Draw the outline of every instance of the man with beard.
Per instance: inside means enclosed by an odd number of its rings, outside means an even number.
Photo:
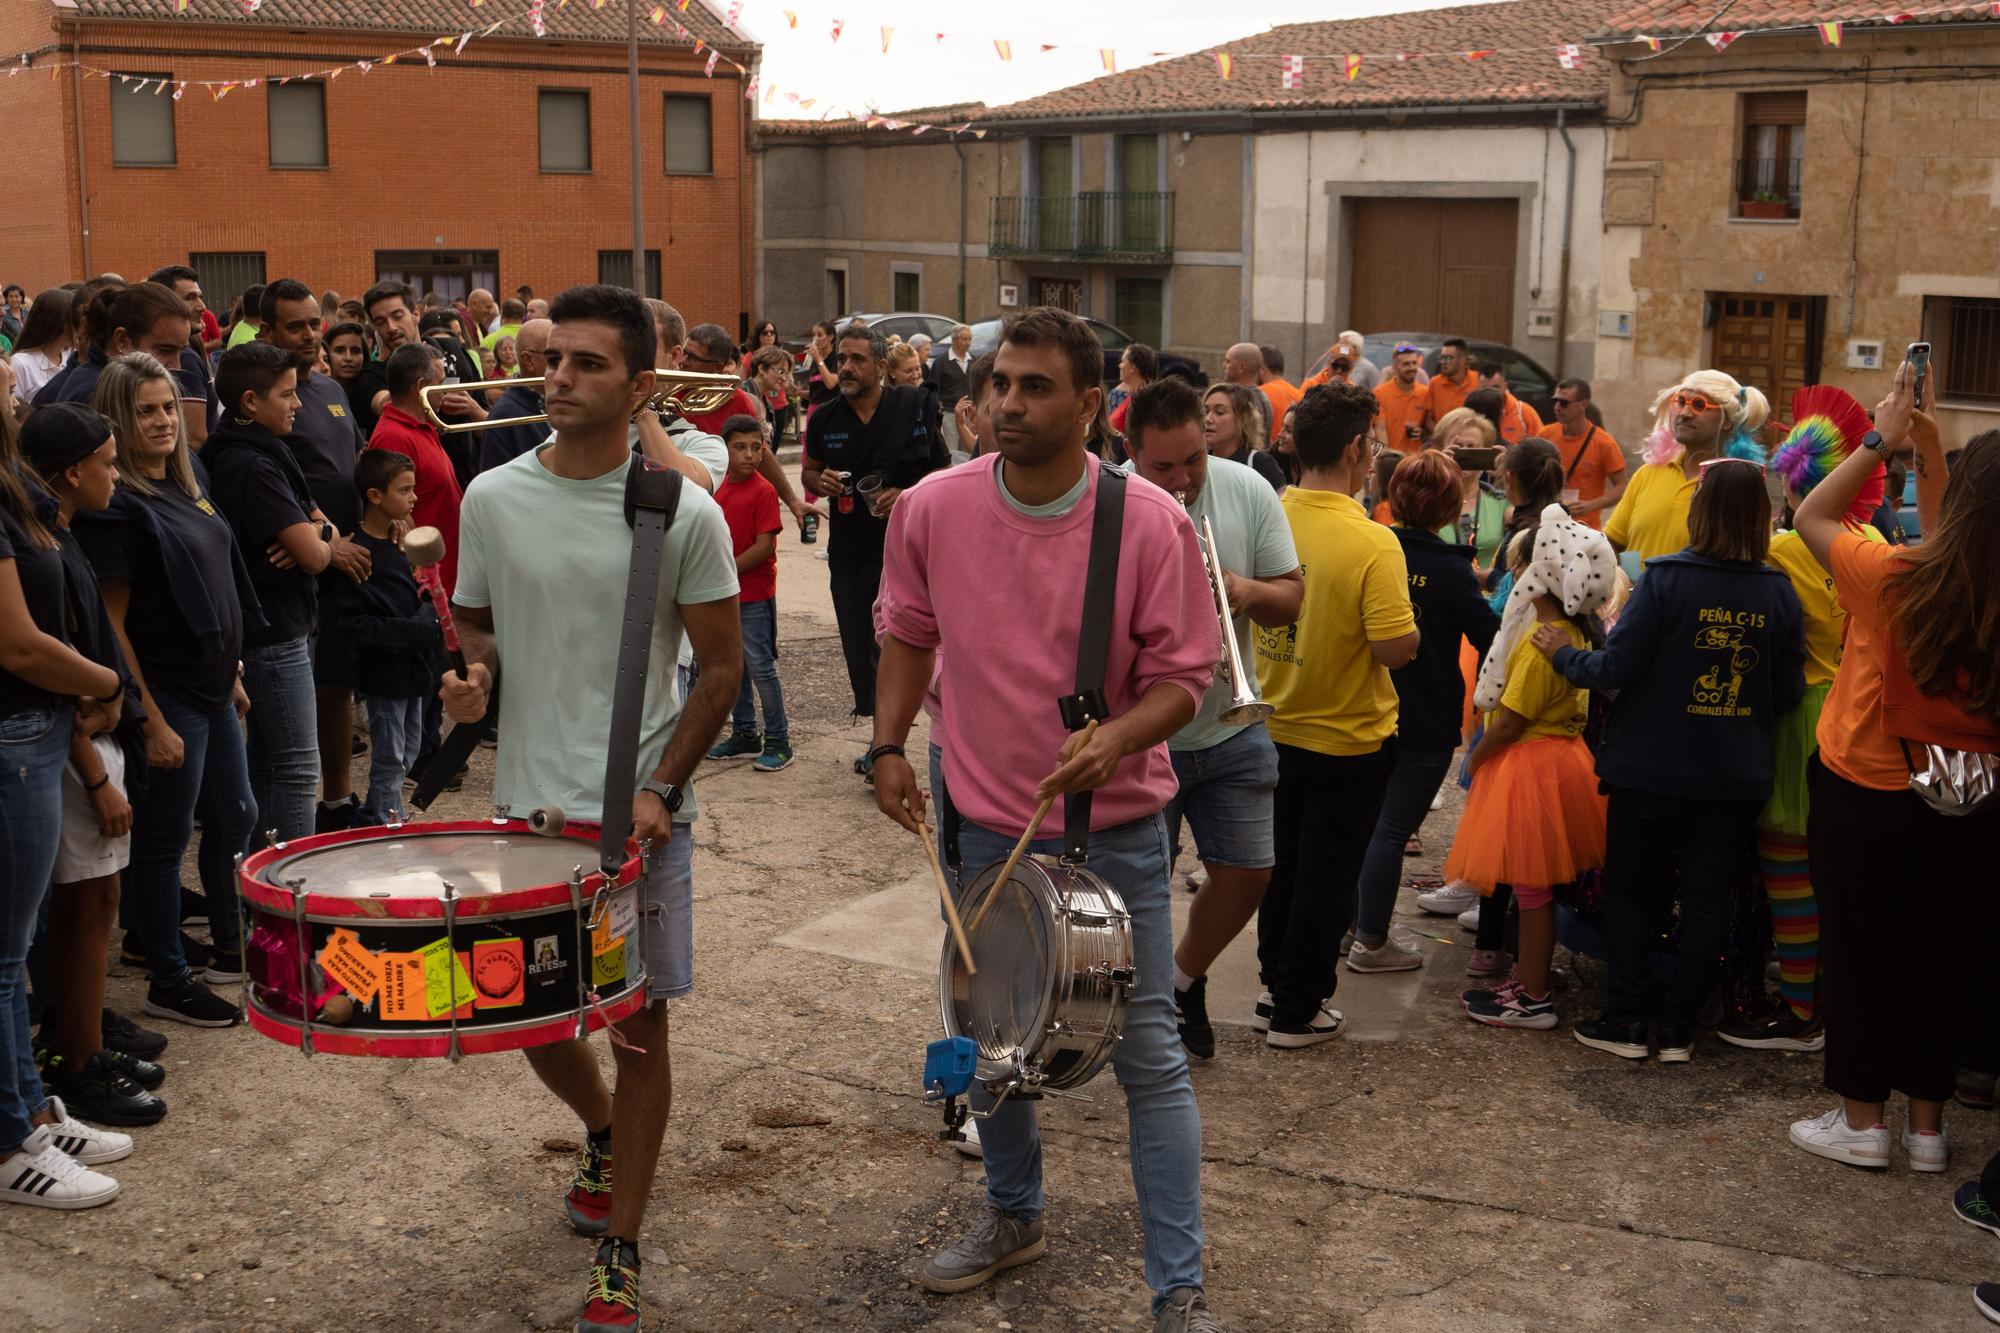
[[[329,583],[334,580],[366,581],[372,564],[367,549],[355,541],[361,508],[353,481],[354,462],[364,444],[342,385],[316,372],[321,343],[320,307],[310,288],[298,279],[282,278],[265,287],[259,310],[262,339],[290,356],[297,371],[298,408],[286,443],[304,475],[313,499],[335,528],[331,565],[321,576],[319,606],[325,610],[313,648],[313,678],[323,792],[315,822],[317,831],[345,827],[355,805],[351,779],[353,674],[351,645],[336,632]]]
[[[901,493],[935,468],[938,456],[926,422],[925,395],[918,387],[884,385],[882,373],[887,343],[878,331],[850,326],[839,338],[835,357],[840,397],[815,410],[808,424],[801,478],[805,490],[831,499],[828,561],[832,596],[857,717],[874,715],[877,664],[881,652],[873,630],[872,610],[881,582],[884,539],[890,515]],[[872,761],[865,756],[855,761],[855,771],[872,782]]]

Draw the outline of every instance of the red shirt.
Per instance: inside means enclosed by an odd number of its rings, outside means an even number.
[[[730,532],[733,552],[740,557],[762,534],[781,532],[779,504],[776,491],[766,479],[754,473],[746,481],[726,479],[714,494],[721,507]],[[774,542],[770,556],[760,565],[739,571],[739,600],[745,604],[774,599],[776,582],[776,551]]]
[[[415,465],[417,498],[412,518],[413,526],[435,526],[443,536],[445,549],[440,571],[447,594],[454,588],[458,550],[461,494],[451,460],[442,447],[435,427],[428,421],[409,415],[392,404],[385,407],[369,439],[369,447],[405,454]]]
[[[740,414],[760,420],[755,400],[745,391],[739,388],[724,406],[711,412],[698,414],[683,414],[683,418],[705,433],[720,436],[724,425],[731,417]]]

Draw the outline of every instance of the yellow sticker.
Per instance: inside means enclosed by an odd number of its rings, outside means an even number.
[[[422,961],[425,996],[424,1001],[428,1016],[434,1018],[444,1017],[455,1007],[462,1011],[473,1004],[475,993],[463,954],[454,954],[447,939],[439,938],[415,952]],[[457,1006],[453,1005],[454,987]]]
[[[620,938],[609,950],[594,955],[591,966],[592,984],[596,987],[604,987],[623,980],[625,973],[625,942]]]

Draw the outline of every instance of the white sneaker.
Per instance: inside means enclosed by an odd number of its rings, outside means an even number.
[[[1269,1033],[1274,1003],[1272,994],[1267,989],[1261,991],[1253,1009],[1253,1015],[1250,1026],[1253,1031],[1261,1033]]]
[[[1850,1165],[1867,1169],[1886,1169],[1889,1164],[1889,1132],[1886,1125],[1876,1124],[1862,1131],[1849,1128],[1843,1108],[1837,1107],[1820,1117],[1794,1122],[1790,1128],[1790,1139],[1793,1144],[1811,1153]]]
[[[50,1126],[37,1126],[16,1154],[0,1164],[0,1200],[33,1206],[70,1210],[94,1207],[108,1202],[120,1192],[119,1182],[87,1168],[56,1147]]]
[[[55,1148],[86,1166],[96,1166],[121,1160],[131,1155],[133,1148],[133,1139],[127,1135],[87,1125],[70,1117],[60,1098],[50,1096],[49,1104],[56,1117],[56,1122],[49,1126]]]
[[[1422,968],[1423,958],[1419,951],[1401,943],[1391,936],[1380,947],[1371,949],[1357,939],[1345,958],[1349,971],[1360,972],[1389,972]]]
[[[1457,923],[1460,928],[1470,933],[1477,933],[1479,924],[1480,906],[1476,903],[1457,915]]]
[[[1902,1136],[1902,1146],[1906,1152],[1911,1170],[1924,1173],[1942,1173],[1948,1168],[1949,1142],[1944,1130],[1918,1132],[1909,1128],[1907,1120]]]
[[[952,1142],[952,1146],[963,1156],[983,1160],[983,1145],[980,1138],[977,1121],[968,1117],[961,1129],[963,1137]]]
[[[1444,804],[1443,790],[1441,786],[1437,793],[1434,794],[1430,804],[1430,810],[1434,812],[1442,809]]]
[[[1266,1033],[1267,1045],[1277,1049],[1300,1049],[1335,1039],[1344,1031],[1344,1015],[1323,1002],[1316,1013],[1302,1024],[1279,1024],[1274,1021]]]
[[[1417,894],[1417,902],[1424,911],[1437,915],[1456,916],[1467,908],[1476,906],[1478,901],[1477,893],[1457,882],[1450,882],[1439,888]]]

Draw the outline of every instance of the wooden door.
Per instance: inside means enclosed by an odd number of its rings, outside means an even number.
[[[1713,358],[1715,367],[1765,394],[1771,405],[1774,419],[1785,416],[1792,392],[1808,383],[1809,299],[1805,296],[1739,293],[1718,295]]]
[[[1083,313],[1083,283],[1077,279],[1051,278],[1036,278],[1035,283],[1035,304],[1049,306],[1077,314]]]
[[[1508,344],[1513,338],[1518,200],[1500,198],[1446,199],[1371,198],[1353,200],[1349,326],[1367,332],[1395,331],[1434,332]]]

